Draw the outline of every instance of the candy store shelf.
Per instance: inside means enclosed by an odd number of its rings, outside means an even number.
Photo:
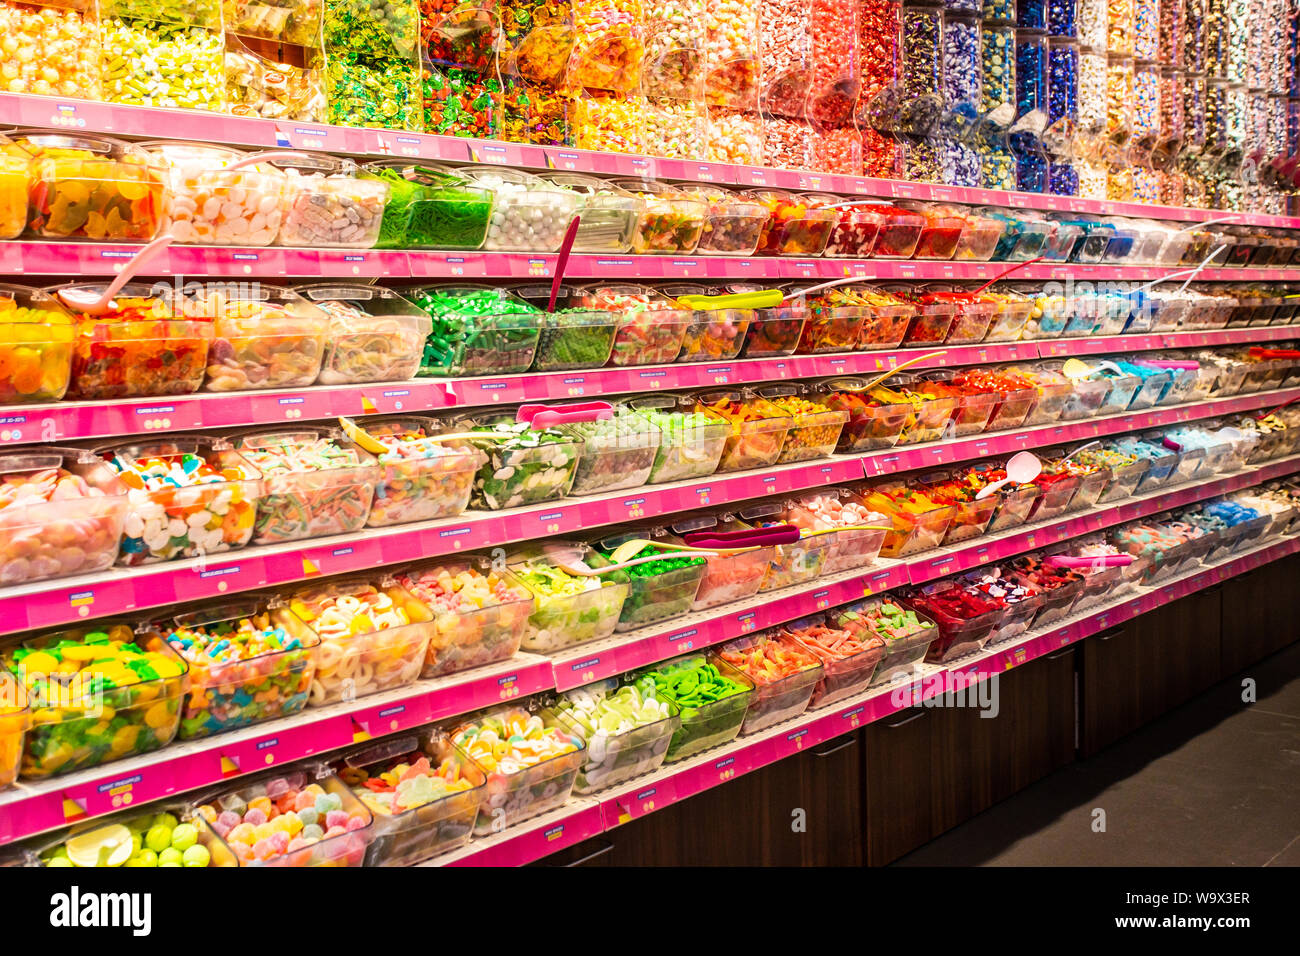
[[[812,190],[885,197],[927,199],[956,203],[1191,221],[1223,217],[1223,211],[1081,199],[1042,194],[935,185],[841,175],[538,146],[428,134],[352,128],[199,112],[121,105],[74,99],[8,93],[0,95],[0,123],[113,134],[121,137],[191,139],[250,147],[279,148],[289,147],[355,155],[394,156],[457,163],[489,163],[536,169],[571,170],[605,175],[646,176],[672,180]],[[1300,228],[1300,218],[1242,213],[1234,221],[1248,225]]]
[[[729,604],[673,620],[666,626],[615,637],[547,656],[523,653],[500,663],[407,686],[354,701],[317,708],[204,740],[174,743],[162,751],[43,781],[24,781],[0,793],[0,844],[132,805],[215,784],[228,778],[320,754],[372,736],[397,732],[501,702],[549,690],[562,691],[907,584],[915,584],[1076,536],[1300,471],[1300,454],[1221,476],[996,535],[983,536],[959,548],[926,552],[908,562],[883,560],[876,565],[814,580],[810,585]],[[837,734],[900,708],[879,710],[876,694],[857,709],[849,704],[823,716],[827,736],[811,739],[766,735],[747,742],[781,752],[756,767]],[[749,756],[744,753],[716,758],[732,762],[714,766],[707,760],[687,762],[706,777],[748,766]],[[557,846],[553,835],[535,844],[540,856],[591,836],[584,826],[555,832],[573,838]],[[680,792],[675,784],[661,792],[679,799],[703,788]],[[531,826],[525,829],[530,842],[538,836]],[[656,798],[642,794],[640,806]]]
[[[505,278],[525,280],[552,277],[558,257],[550,253],[461,251],[447,252],[391,250],[172,245],[152,259],[149,274],[164,276],[206,276],[236,278],[339,278],[434,279]],[[1013,263],[882,259],[853,259],[687,255],[608,256],[572,255],[564,272],[568,279],[808,280],[858,277],[867,280],[991,280],[1009,271]],[[17,240],[0,242],[0,272],[35,276],[110,275],[120,271],[142,244]],[[1010,273],[1017,279],[1052,281],[1120,280],[1151,281],[1174,272],[1168,267],[1034,263]],[[1206,269],[1197,275],[1204,281],[1300,281],[1300,266],[1280,269],[1254,268]]]
[[[0,447],[207,428],[225,428],[403,412],[410,413],[456,406],[466,407],[756,383],[850,374],[877,373],[938,350],[944,353],[917,364],[917,369],[1022,361],[1044,358],[1277,341],[1300,337],[1300,325],[1204,331],[1038,340],[1008,343],[793,356],[770,358],[448,379],[429,378],[368,384],[218,393],[93,402],[63,402],[5,407],[0,413]]]
[[[56,626],[80,620],[217,597],[259,588],[280,586],[319,576],[365,571],[387,565],[548,536],[562,536],[593,527],[761,497],[811,489],[879,475],[945,464],[1279,405],[1300,397],[1299,387],[1054,425],[907,446],[859,456],[839,456],[752,472],[715,475],[705,479],[644,487],[606,495],[562,499],[530,507],[493,512],[467,512],[456,517],[289,543],[245,548],[216,558],[204,557],[13,586],[0,591],[0,634]]]
[[[660,769],[600,795],[559,809],[540,822],[506,830],[452,853],[417,864],[423,867],[454,865],[524,865],[595,835],[589,821],[591,803],[599,801],[606,831],[825,742],[930,699],[1005,672],[1104,631],[1128,619],[1300,551],[1300,537],[1290,536],[1216,563],[1205,565],[1153,588],[1140,588],[1140,594],[1076,615],[1051,629],[1031,632],[1024,638],[943,666],[927,665],[910,681],[886,687],[822,711],[809,712],[766,731]],[[552,840],[538,840],[538,828],[556,834]]]

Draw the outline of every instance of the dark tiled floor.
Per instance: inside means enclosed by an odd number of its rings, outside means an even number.
[[[1006,800],[899,861],[896,865],[1026,865],[1300,866],[1300,645],[1294,645],[1169,714],[1089,760],[1080,761]],[[1241,676],[1256,680],[1257,703],[1242,704]],[[1105,832],[1093,832],[1095,809],[1105,810]]]

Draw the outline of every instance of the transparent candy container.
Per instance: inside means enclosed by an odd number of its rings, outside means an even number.
[[[641,673],[654,681],[657,696],[678,706],[680,724],[672,737],[665,759],[669,763],[685,759],[703,751],[729,742],[737,736],[748,712],[748,706],[755,692],[754,683],[739,670],[714,655],[692,654],[661,663]]]
[[[704,102],[704,44],[707,27],[704,16],[705,0],[676,0],[667,4],[651,4],[644,10],[647,26],[647,50],[643,66],[641,91],[646,100],[643,141],[647,151],[654,155],[672,158],[702,160],[706,154],[706,114]]]
[[[842,429],[836,451],[842,453],[852,453],[890,448],[897,444],[909,417],[913,412],[913,406],[907,402],[886,403],[870,395],[867,390],[868,379],[847,377],[823,380],[815,386],[820,402],[829,408],[848,412],[849,418]]]
[[[511,169],[485,166],[470,166],[459,169],[460,174],[477,187],[491,191],[495,197],[491,220],[483,248],[494,251],[554,252],[559,250],[566,229],[583,202],[581,193],[534,175]]]
[[[646,545],[630,559],[649,558],[662,554],[662,559],[645,561],[622,570],[618,575],[627,581],[628,588],[615,631],[622,632],[664,622],[689,613],[706,570],[704,558],[688,553],[665,552]],[[617,548],[632,540],[645,538],[644,528],[606,533],[592,544],[594,554],[610,562]]]
[[[743,345],[753,314],[753,310],[741,308],[723,308],[719,309],[695,309],[684,335],[678,361],[727,361],[738,356]],[[710,295],[714,290],[707,286],[692,284],[673,284],[660,287],[663,293],[684,307],[689,304],[683,297],[697,297]]]
[[[160,652],[165,646],[185,660],[188,668],[188,686],[181,713],[179,736],[183,739],[201,738],[299,712],[307,705],[320,647],[319,638],[278,599],[246,598],[159,620],[141,629],[139,641],[151,651]]]
[[[917,213],[889,204],[873,204],[867,206],[859,207],[882,217],[883,221],[872,249],[871,255],[876,258],[910,258],[916,250],[926,219]]]
[[[574,793],[584,795],[604,790],[656,769],[663,763],[673,736],[680,726],[679,707],[665,696],[661,697],[652,677],[642,676],[624,683],[612,678],[567,691],[541,712],[544,722],[584,742],[586,760],[576,779]]]
[[[743,110],[757,110],[760,72],[759,3],[755,0],[706,0],[706,16],[705,57],[706,73],[704,95],[709,106]]]
[[[576,286],[562,285],[557,292],[555,310],[539,316],[540,329],[532,367],[534,371],[558,371],[600,367],[609,361],[622,318],[619,312],[599,304]],[[511,291],[514,296],[541,312],[547,308],[552,289],[549,284],[514,287]]]
[[[870,309],[865,300],[842,287],[816,295],[809,304],[807,317],[804,323],[797,351],[803,354],[812,354],[849,351],[857,347]]]
[[[939,635],[935,622],[923,614],[886,596],[868,598],[828,614],[828,624],[846,630],[860,640],[879,639],[885,643],[885,655],[878,664],[869,686],[873,687],[909,680],[927,653],[929,646]]]
[[[265,493],[259,501],[252,544],[282,543],[312,537],[360,531],[368,517],[380,472],[374,456],[350,442],[337,429],[298,427],[290,430],[255,431],[237,438],[234,446],[263,477]]]
[[[290,159],[279,153],[267,163],[286,172],[284,213],[276,245],[287,246],[372,248],[378,240],[385,206],[390,194],[388,183],[376,180],[361,178],[357,167],[352,161],[316,153],[301,153]]]
[[[562,425],[560,429],[581,442],[581,453],[570,494],[577,496],[614,491],[641,486],[646,482],[658,451],[660,439],[658,430],[641,416],[625,406],[617,405],[608,419]]]
[[[57,401],[63,397],[70,383],[74,340],[73,318],[55,296],[43,291],[16,285],[0,284],[0,406]]]
[[[776,463],[781,453],[794,420],[792,415],[748,389],[738,390],[723,389],[698,393],[695,409],[727,423],[730,431],[718,468],[720,472],[769,467]]]
[[[92,315],[72,309],[75,324],[70,383],[64,398],[79,400],[93,400],[187,394],[194,392],[202,383],[213,332],[213,318],[208,315],[186,315],[190,305],[165,286],[129,282],[118,291],[107,313]],[[108,283],[88,283],[64,286],[50,291],[94,300],[102,294]]]
[[[830,539],[830,546],[822,571],[824,575],[872,565],[879,554],[889,527],[889,519],[867,508],[860,497],[846,487],[827,491],[807,493],[786,501],[783,519],[804,532],[813,532]]]
[[[571,126],[573,145],[580,149],[605,152],[642,153],[644,149],[641,132],[644,127],[643,98],[635,94],[630,95],[583,88],[571,101]]]
[[[499,65],[502,81],[502,130],[507,140],[553,146],[571,145],[569,99],[562,92],[575,35],[570,4],[549,2],[545,0],[503,0],[496,7],[502,30],[502,38],[499,45]]]
[[[934,472],[917,476],[909,480],[909,484],[923,492],[929,500],[951,506],[954,510],[951,520],[940,543],[947,546],[984,534],[1000,502],[996,494],[983,498],[976,498],[980,488],[976,482],[968,481],[963,472],[958,469],[951,472]]]
[[[864,504],[874,512],[886,515],[894,528],[887,535],[880,553],[883,557],[896,558],[937,547],[943,539],[956,512],[955,507],[933,499],[917,488],[908,487],[904,482],[890,480],[867,484],[860,491]]]
[[[409,866],[468,844],[486,788],[486,775],[467,753],[454,745],[444,730],[426,727],[414,733],[404,734],[350,748],[332,762],[333,771],[372,815],[373,822],[364,864],[369,867]]]
[[[252,535],[257,506],[264,489],[258,472],[224,440],[195,436],[176,436],[166,441],[125,443],[100,447],[94,450],[128,486],[129,513],[125,519],[118,563],[127,567],[180,558],[219,553],[245,547]]]
[[[880,213],[861,206],[845,205],[839,209],[839,219],[832,228],[823,253],[828,258],[863,258],[870,257],[884,220]]]
[[[167,108],[201,109],[219,112],[224,109],[224,48],[220,0],[187,0],[183,3],[160,5],[143,0],[101,0],[99,5],[101,57],[100,80],[103,97],[108,102]]]
[[[767,208],[761,203],[748,200],[737,194],[712,186],[699,186],[684,189],[686,193],[709,203],[697,251],[702,253],[745,256],[752,255],[757,248],[769,215]]]
[[[33,714],[33,725],[25,736],[20,776],[28,781],[42,779],[161,749],[173,740],[179,728],[183,695],[188,685],[187,663],[168,647],[142,648],[131,625],[117,620],[100,620],[91,625],[75,625],[30,636],[5,648],[2,661],[12,675],[21,682]]]
[[[422,164],[403,159],[368,162],[361,170],[361,178],[385,183],[390,191],[383,211],[377,249],[477,249],[482,246],[490,226],[494,203],[493,191],[472,185],[453,170],[434,164]]]
[[[398,568],[392,572],[392,579],[425,606],[432,616],[433,624],[421,678],[438,677],[510,658],[519,650],[534,609],[533,595],[510,571],[495,567],[487,557],[472,555],[426,561]]]
[[[619,572],[593,576],[571,574],[565,568],[596,570],[609,564],[586,544],[569,542],[550,542],[527,546],[507,559],[507,568],[532,595],[533,607],[520,647],[529,652],[549,652],[606,638],[613,634],[629,591],[628,579]]]
[[[322,30],[329,123],[339,125],[419,131],[423,128],[423,101],[420,80],[419,10],[416,0],[324,0]]]
[[[172,799],[152,803],[142,808],[131,808],[96,817],[7,846],[6,859],[0,866],[55,867],[59,868],[178,867],[203,868],[214,867],[237,868],[239,862],[206,820],[182,800]]]
[[[753,682],[754,688],[740,734],[754,733],[799,715],[806,710],[814,690],[823,677],[825,670],[819,658],[792,638],[783,638],[776,632],[765,632],[752,636],[743,637],[726,643],[709,655],[735,667]]]
[[[338,777],[324,766],[269,772],[241,782],[238,786],[207,795],[208,801],[194,810],[218,835],[226,853],[238,858],[240,867],[359,867],[365,864],[367,848],[373,834],[373,815]],[[284,816],[288,827],[275,826],[284,837],[257,839],[254,827]],[[288,838],[289,830],[297,826],[297,837]],[[303,824],[303,817],[316,822]]]
[[[632,251],[636,254],[689,254],[695,251],[703,235],[709,207],[705,200],[666,184],[651,180],[633,180],[615,180],[621,188],[641,198],[644,204],[633,238]]]
[[[1003,604],[975,588],[964,586],[952,578],[906,590],[900,596],[901,603],[934,621],[938,634],[930,644],[925,659],[931,663],[947,663],[979,651],[992,636],[1003,615]]]
[[[767,208],[769,216],[759,240],[757,252],[762,255],[797,256],[817,256],[822,254],[834,226],[838,224],[840,213],[838,208],[829,208],[841,202],[837,197],[813,193],[801,194],[775,189],[755,189],[746,194]]]
[[[825,706],[854,697],[866,690],[878,665],[885,656],[885,641],[875,634],[854,632],[833,626],[822,614],[789,622],[780,629],[779,635],[794,642],[817,657],[823,663],[823,676],[814,690],[809,705],[810,709]]]
[[[805,584],[819,576],[829,555],[831,543],[827,535],[815,535],[797,528],[783,519],[783,504],[778,501],[765,501],[718,513],[717,531],[730,537],[729,533],[760,532],[740,537],[743,542],[772,547],[767,573],[760,588],[764,592]],[[693,537],[686,540],[698,542],[699,538]]]
[[[512,508],[562,497],[570,491],[584,441],[550,423],[595,420],[600,413],[580,408],[566,411],[566,406],[557,406],[553,409],[535,405],[495,414],[455,417],[446,423],[447,433],[483,435],[465,440],[483,454],[482,464],[475,479],[472,500],[475,506],[492,510]]]
[[[603,253],[619,255],[630,251],[643,204],[641,200],[620,188],[597,178],[575,173],[556,172],[541,174],[541,178],[580,195],[582,199],[576,211],[581,220],[572,251],[579,253],[599,254]]]
[[[749,329],[740,353],[741,357],[774,357],[792,354],[798,347],[808,313],[806,298],[795,296],[785,299],[780,306],[752,310]],[[728,293],[758,291],[764,287],[751,283],[732,283],[723,290]]]
[[[793,418],[777,463],[790,463],[828,456],[834,451],[842,429],[849,417],[848,413],[831,409],[815,400],[814,393],[805,385],[777,384],[758,388],[756,393]]]
[[[620,319],[613,341],[608,364],[615,366],[656,365],[674,361],[681,351],[683,341],[696,315],[693,309],[679,308],[659,290],[631,284],[581,286],[575,293],[574,306],[619,315]]]
[[[718,552],[705,557],[706,568],[690,610],[697,611],[755,596],[760,590],[775,554],[772,546],[760,546],[737,550]],[[665,527],[656,537],[673,544],[689,544],[693,541],[706,539],[721,526],[717,515],[706,513],[682,515]]]
[[[438,441],[435,437],[443,425],[439,420],[412,416],[387,416],[366,420],[367,434],[386,449],[377,456],[379,468],[371,510],[366,522],[368,527],[382,527],[461,514],[467,506],[475,477],[484,456],[472,448]]]
[[[474,286],[429,286],[404,288],[401,294],[430,315],[433,328],[424,346],[419,375],[452,376],[525,372],[532,366],[543,320],[541,310],[503,289]]]
[[[230,170],[229,166],[246,156],[236,149],[199,143],[154,141],[138,144],[167,169],[169,189],[165,192],[162,229],[181,243],[211,245],[268,246],[276,239],[284,213],[285,175],[271,165]]]
[[[728,424],[702,412],[692,411],[693,403],[686,403],[671,395],[647,395],[631,399],[629,405],[659,430],[661,440],[647,483],[652,484],[706,477],[716,472],[730,435]]]
[[[469,716],[449,731],[453,743],[468,754],[488,775],[474,830],[475,836],[485,836],[557,808],[567,802],[578,774],[587,758],[586,749],[580,740],[558,727],[547,727],[541,715],[516,706],[492,709]]]
[[[18,130],[11,135],[16,146],[30,158],[27,227],[37,237],[49,239],[83,239],[121,241],[145,241],[153,238],[162,224],[168,189],[168,168],[154,156],[135,145],[102,136]]]
[[[316,29],[311,33],[302,56],[283,56],[296,62],[280,62],[260,52],[267,47],[255,39],[251,44],[228,30],[225,51],[225,106],[231,114],[306,123],[328,123],[323,62],[319,46],[319,6],[314,11]],[[257,3],[248,3],[245,8],[278,9]],[[282,56],[278,47],[275,56]]]
[[[391,581],[376,586],[363,578],[341,579],[297,590],[289,597],[289,609],[320,638],[316,672],[312,682],[309,701],[312,707],[349,700],[408,684],[420,676],[434,629],[432,612],[405,589]]]
[[[950,370],[937,370],[925,373],[918,380],[919,386],[926,392],[953,399],[956,403],[951,417],[952,431],[957,438],[982,433],[999,403],[1000,397],[998,393],[969,387]]]
[[[324,310],[289,288],[239,282],[211,282],[198,288],[186,305],[186,311],[202,320],[212,322],[213,338],[207,352],[207,378],[203,387],[211,392],[235,392],[246,389],[299,388],[317,381],[325,351],[331,317]]]
[[[425,343],[433,325],[429,315],[395,292],[379,286],[338,284],[301,286],[297,291],[327,315],[325,347],[318,384],[331,385],[409,380],[419,370]]]
[[[37,446],[24,449],[12,449],[0,457],[0,473],[8,490],[0,508],[0,585],[13,585],[105,570],[113,564],[129,509],[128,486],[97,455],[82,449]]]
[[[968,226],[962,208],[936,203],[901,200],[896,205],[910,210],[923,217],[924,222],[913,257],[919,259],[952,260]]]

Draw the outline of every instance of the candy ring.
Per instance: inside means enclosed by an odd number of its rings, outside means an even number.
[[[337,676],[347,678],[355,674],[361,659],[361,652],[355,644],[351,644],[343,650],[336,672]]]
[[[342,650],[335,642],[322,642],[318,649],[317,666],[318,673],[332,672],[338,663],[342,655]]]

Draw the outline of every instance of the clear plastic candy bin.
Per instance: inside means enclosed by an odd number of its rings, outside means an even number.
[[[180,243],[206,245],[269,246],[278,235],[284,212],[285,175],[272,165],[228,169],[232,164],[245,158],[246,154],[232,148],[201,143],[173,141],[154,141],[138,144],[167,169],[169,188],[164,194],[163,221],[162,229]]]
[[[306,706],[316,667],[319,638],[279,601],[247,598],[152,622],[147,629],[146,646],[152,651],[162,651],[164,644],[187,662],[189,675],[188,690],[183,705],[179,735],[181,739],[201,738],[299,712]],[[239,656],[228,656],[221,644],[231,645],[231,637],[240,649]]]
[[[614,181],[615,185],[640,198],[643,204],[633,238],[631,251],[635,254],[689,254],[695,251],[702,237],[710,205],[705,200],[669,185],[652,180],[624,179]]]
[[[588,299],[579,288],[565,285],[560,288],[556,301],[556,311],[539,316],[540,329],[532,369],[536,371],[561,371],[602,367],[609,361],[616,336],[624,320],[620,312],[604,307],[587,305]],[[549,284],[521,286],[511,290],[520,298],[539,309],[546,309],[551,291]]]
[[[425,342],[432,328],[430,316],[397,293],[384,287],[354,284],[300,286],[298,291],[328,315],[324,354],[317,384],[332,385],[398,381],[412,378],[420,368]]]
[[[0,406],[58,401],[64,396],[70,383],[74,336],[74,321],[71,313],[52,295],[44,291],[16,285],[0,284]],[[25,211],[25,194],[20,198]]]
[[[850,417],[848,412],[830,408],[818,402],[809,388],[790,384],[778,384],[761,387],[757,391],[758,395],[789,415],[793,419],[776,463],[783,464],[826,457],[834,452],[844,426]]]
[[[906,679],[912,676],[918,664],[926,657],[929,645],[940,636],[935,623],[926,615],[886,597],[870,597],[833,612],[827,617],[829,625],[849,631],[860,640],[876,637],[885,642],[885,652],[877,667],[869,686],[874,687]]]
[[[803,713],[807,708],[814,690],[823,677],[825,670],[819,658],[796,641],[766,632],[729,641],[710,654],[711,658],[725,661],[738,669],[753,682],[755,687],[740,731],[741,735],[754,733]]]
[[[168,171],[164,163],[136,145],[103,136],[20,130],[10,134],[19,147],[31,156],[29,167],[30,199],[26,225],[32,234],[43,239],[80,239],[118,241],[148,241],[157,234],[162,223],[168,186]]]
[[[687,554],[667,554],[663,560],[649,561],[615,573],[628,582],[628,589],[615,630],[619,632],[633,630],[682,616],[691,610],[706,569],[705,559]],[[648,537],[641,529],[631,529],[601,536],[595,544],[593,557],[608,559],[618,547],[630,540]],[[633,557],[651,557],[661,552],[647,547]],[[589,558],[590,565],[596,569],[602,565]]]
[[[849,420],[844,424],[836,449],[838,453],[850,453],[891,448],[897,444],[914,409],[912,403],[883,403],[866,393],[867,378],[835,378],[817,383],[813,388],[820,402],[829,408],[849,412]]]
[[[701,253],[724,255],[749,256],[754,254],[768,218],[768,210],[763,204],[749,201],[738,195],[714,186],[698,186],[684,190],[690,195],[707,203],[707,212],[701,237],[697,250]]]
[[[117,563],[127,567],[198,555],[216,554],[245,547],[252,537],[256,510],[265,489],[257,471],[224,440],[198,436],[177,436],[171,440],[148,443],[129,443],[97,448],[93,453],[103,459],[128,485],[129,511],[125,519]]]
[[[786,502],[783,519],[806,532],[816,532],[831,542],[821,573],[831,574],[872,565],[876,560],[884,543],[890,523],[886,516],[872,512],[858,495],[847,488],[832,488],[825,492],[809,492]]]
[[[487,835],[557,808],[567,802],[577,777],[587,758],[585,745],[568,733],[556,727],[547,727],[540,714],[530,713],[518,707],[503,707],[471,715],[450,731],[453,743],[467,753],[488,775],[473,833],[477,836]]]
[[[901,602],[933,620],[938,630],[938,637],[930,644],[925,658],[927,662],[946,663],[980,650],[992,635],[1003,617],[1003,607],[975,588],[968,588],[949,578],[908,591],[900,598]]]
[[[686,410],[690,407],[672,395],[648,395],[631,399],[629,405],[659,430],[660,445],[647,483],[652,484],[707,477],[717,471],[730,434],[728,424],[704,413]]]
[[[188,683],[188,665],[167,646],[152,651],[141,646],[130,623],[104,619],[93,623],[44,632],[5,648],[2,663],[23,685],[34,722],[26,735],[20,774],[25,779],[39,779],[97,766],[115,760],[161,749],[173,740],[179,728],[182,702]]]
[[[678,705],[680,724],[673,734],[665,760],[669,763],[684,759],[733,740],[739,732],[754,693],[754,683],[736,668],[712,655],[692,654],[662,663],[643,673],[655,681],[657,695]]]
[[[665,364],[675,361],[681,351],[684,337],[695,318],[694,310],[676,307],[660,290],[634,284],[596,284],[575,290],[574,305],[610,313],[618,317],[617,331],[613,340],[609,363],[617,367]]]
[[[202,285],[185,307],[190,314],[212,319],[214,335],[207,354],[206,390],[220,392],[269,388],[295,388],[314,384],[320,374],[327,343],[327,331],[331,322],[325,311],[292,290],[259,283],[217,282]]]
[[[522,650],[533,652],[550,652],[606,638],[615,632],[629,589],[627,580],[616,575],[582,576],[570,574],[559,565],[597,567],[601,562],[588,546],[581,543],[555,542],[526,548],[508,559],[508,569],[530,591],[534,604],[521,645]]]
[[[37,447],[0,455],[0,475],[7,493],[0,510],[0,585],[12,585],[104,570],[113,565],[129,507],[128,488],[111,468],[89,451],[71,448]]]
[[[31,711],[25,692],[19,689],[19,685],[13,684],[0,699],[0,790],[10,786],[17,778],[22,763],[25,735],[32,725]]]
[[[540,713],[545,723],[581,740],[586,744],[585,761],[576,779],[573,792],[580,795],[595,793],[657,769],[664,762],[672,737],[680,726],[679,707],[668,699],[659,697],[653,677],[643,676],[621,686],[616,677],[568,691]]]
[[[336,774],[373,816],[364,865],[372,867],[408,866],[468,844],[486,788],[486,774],[465,752],[453,744],[449,736],[434,727],[366,744],[345,752],[331,764]]]
[[[281,246],[352,248],[365,249],[374,247],[379,237],[384,208],[390,196],[390,185],[380,180],[359,178],[357,165],[350,160],[314,153],[301,153],[291,158],[282,158],[282,153],[269,160],[269,164],[286,172],[284,218],[275,243]]]
[[[895,558],[937,547],[941,543],[956,512],[955,507],[932,500],[922,492],[897,481],[884,481],[862,486],[858,491],[867,507],[888,517],[894,528],[887,534],[880,553],[884,557]]]
[[[574,253],[622,255],[631,250],[637,224],[644,205],[642,200],[616,185],[600,179],[576,173],[563,172],[539,173],[539,178],[573,192],[580,197],[576,213],[581,220],[573,246]]]
[[[691,320],[686,329],[677,360],[681,362],[710,361],[728,361],[737,357],[745,343],[749,326],[755,315],[754,310],[741,308],[693,309]],[[708,287],[694,284],[675,284],[662,287],[662,291],[671,298],[709,295],[713,290]]]
[[[368,845],[374,836],[373,815],[337,776],[322,768],[316,771],[292,770],[262,777],[208,796],[195,810],[217,833],[229,852],[240,860],[240,866],[301,867],[361,867],[365,863]],[[283,831],[285,839],[257,838],[256,826],[292,814],[302,823],[302,815],[311,812],[312,824],[303,824],[296,838],[288,838],[288,830]],[[314,825],[321,833],[307,829]]]
[[[815,535],[799,530],[800,538],[793,542],[773,545],[767,573],[759,590],[765,592],[804,584],[818,577],[822,572],[831,549],[831,535]],[[741,506],[738,510],[718,513],[718,532],[751,531],[763,528],[793,527],[782,519],[783,505],[780,501],[764,501]]]
[[[492,251],[514,251],[549,253],[558,251],[567,227],[584,200],[580,193],[524,172],[498,167],[475,166],[462,168],[458,171],[474,185],[491,191],[496,195],[491,221],[483,248]]]
[[[433,440],[443,425],[437,419],[393,416],[366,420],[365,425],[368,434],[388,449],[376,457],[379,470],[370,512],[366,522],[368,527],[382,527],[461,514],[468,504],[475,476],[484,456],[474,448]]]
[[[503,414],[494,417],[476,418],[454,418],[446,424],[451,433],[483,432],[484,439],[468,439],[467,443],[478,448],[484,457],[475,480],[473,502],[475,506],[494,510],[507,509],[563,497],[571,488],[582,449],[582,440],[556,428],[533,429],[527,421],[516,421],[516,415]]]
[[[775,553],[771,547],[757,547],[752,549],[717,554],[705,558],[706,564],[691,610],[697,611],[755,596],[759,591]],[[678,517],[656,536],[672,544],[690,544],[692,538],[716,532],[720,526],[716,514],[695,514]]]
[[[267,544],[287,542],[317,536],[356,532],[366,524],[380,471],[373,456],[346,440],[338,430],[301,428],[288,431],[266,431],[242,435],[235,446],[262,475],[266,492],[259,502],[252,544]]]
[[[717,470],[722,472],[769,467],[777,462],[794,419],[782,409],[746,390],[736,389],[723,389],[698,393],[694,409],[726,422],[730,430]]]
[[[846,629],[831,627],[821,615],[790,622],[781,629],[782,636],[793,640],[821,660],[824,670],[823,676],[814,690],[809,704],[810,708],[825,706],[845,700],[864,692],[870,684],[876,668],[885,656],[885,641],[870,633],[854,633]]]
[[[496,569],[488,558],[476,554],[412,564],[392,571],[392,581],[403,588],[428,609],[434,622],[421,678],[438,677],[510,658],[520,649],[535,603],[531,592],[509,571]]]
[[[310,704],[316,706],[349,701],[410,683],[420,676],[435,627],[432,613],[403,587],[391,582],[377,588],[362,578],[346,578],[294,591],[289,600],[289,609],[320,638],[316,673],[311,684]]]
[[[581,453],[570,494],[576,496],[608,492],[642,486],[648,478],[659,448],[660,438],[658,430],[641,416],[623,406],[615,406],[610,419],[559,426],[562,430],[581,442]]]
[[[402,294],[431,315],[432,331],[425,345],[419,373],[423,376],[461,376],[521,373],[529,370],[533,362],[543,319],[541,311],[503,289],[464,285],[412,287],[404,288]]]
[[[142,283],[127,283],[114,298],[109,312],[94,316],[73,309],[76,335],[73,348],[70,385],[64,397],[70,400],[98,400],[191,394],[201,386],[214,330],[212,316],[188,314],[188,304],[172,291]],[[50,291],[98,298],[106,289],[108,284],[91,282],[66,285]]]
[[[169,866],[204,867],[238,867],[238,860],[205,820],[182,801],[164,801],[92,819],[30,839],[16,846],[20,862],[12,865],[64,868],[112,868],[159,867],[164,859]],[[145,840],[152,835],[152,847]],[[182,828],[188,824],[192,832]]]

